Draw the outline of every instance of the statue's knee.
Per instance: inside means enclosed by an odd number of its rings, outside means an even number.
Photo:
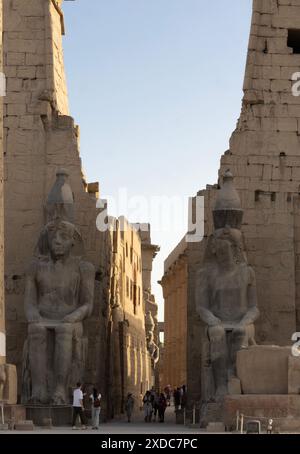
[[[247,332],[246,327],[239,327],[233,330],[233,336],[239,338],[244,338],[247,334]]]
[[[74,330],[73,324],[69,323],[62,323],[55,328],[56,334],[61,335],[70,335],[70,337],[73,333],[73,329]]]
[[[83,327],[82,323],[76,323],[74,326],[73,330],[73,334],[76,339],[79,339],[83,337]]]
[[[46,328],[43,326],[37,323],[30,323],[28,329],[29,336],[37,336],[35,335],[45,336],[46,334]]]
[[[208,331],[210,341],[211,340],[218,340],[224,338],[225,334],[225,330],[224,330],[223,326],[219,325],[215,325],[217,326],[210,327]]]

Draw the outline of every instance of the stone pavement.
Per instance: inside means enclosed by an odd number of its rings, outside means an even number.
[[[193,434],[208,433],[200,429],[199,427],[191,428],[181,425],[175,424],[175,418],[174,407],[167,408],[165,419],[165,423],[153,422],[149,423],[145,423],[143,419],[143,411],[134,419],[132,423],[128,423],[125,419],[106,423],[101,424],[99,430],[92,430],[89,426],[87,430],[74,430],[70,427],[64,427],[48,429],[44,428],[36,427],[34,431],[23,432],[17,431],[2,431],[0,434],[34,434],[32,433],[41,434],[72,434],[76,435],[81,434],[92,434],[96,435],[107,434],[188,434]]]

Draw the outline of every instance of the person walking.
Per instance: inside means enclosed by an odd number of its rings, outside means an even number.
[[[181,392],[179,387],[176,387],[178,388],[174,390],[173,396],[174,400],[175,412],[179,410],[179,408],[181,401]]]
[[[181,409],[185,409],[187,402],[187,392],[186,387],[184,384],[181,389],[181,400],[180,405],[181,403]]]
[[[134,405],[134,399],[132,393],[128,393],[127,398],[125,404],[125,409],[127,416],[128,422],[130,424],[133,411]]]
[[[151,392],[148,390],[145,395],[143,399],[143,405],[144,413],[145,419],[144,417],[145,422],[151,422],[152,412],[153,409],[151,399]]]
[[[153,422],[156,422],[156,418],[158,413],[158,404],[159,398],[158,394],[153,387],[151,391],[151,396],[152,412]]]
[[[82,429],[86,429],[86,422],[84,413],[84,409],[83,396],[82,387],[81,383],[77,383],[76,388],[73,392],[73,416],[72,427],[74,431],[76,428],[76,424],[77,416],[79,415],[82,426]]]
[[[92,406],[91,411],[92,409],[92,429],[98,430],[99,428],[99,419],[101,411],[101,395],[96,388],[93,388],[93,392],[90,396],[90,400],[92,401]]]
[[[161,392],[158,403],[158,406],[159,420],[160,418],[159,422],[162,423],[164,422],[164,417],[167,405],[167,400],[164,394],[162,393]]]

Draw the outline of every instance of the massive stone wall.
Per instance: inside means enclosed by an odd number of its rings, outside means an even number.
[[[39,232],[45,221],[43,207],[49,190],[55,179],[56,170],[61,167],[66,167],[70,175],[70,183],[75,194],[76,222],[82,233],[88,260],[93,262],[96,268],[96,297],[93,316],[87,323],[86,328],[89,332],[89,354],[86,380],[91,383],[101,382],[104,387],[105,375],[102,365],[105,357],[105,331],[107,320],[104,315],[109,299],[110,264],[111,254],[110,240],[108,235],[100,235],[96,228],[96,190],[87,184],[83,175],[78,143],[79,131],[72,118],[66,115],[68,110],[61,44],[62,14],[57,3],[51,0],[4,0],[4,71],[7,77],[7,95],[4,100],[5,211],[5,274],[7,341],[7,355],[10,362],[17,365],[20,385],[22,366],[22,352],[27,330],[23,307],[25,270],[35,248]]]
[[[186,249],[186,243],[184,238],[166,260],[164,274],[161,284],[163,288],[164,306],[164,363],[163,370],[162,389],[169,385],[173,387],[178,387],[186,384],[187,378],[187,354],[186,356],[187,343],[187,257],[185,253]]]
[[[244,85],[244,95],[241,114],[237,127],[230,140],[230,149],[222,156],[219,177],[229,168],[234,176],[234,183],[239,193],[245,214],[242,228],[249,262],[254,267],[257,278],[258,302],[261,315],[256,325],[257,341],[261,343],[285,345],[290,343],[291,335],[300,328],[300,271],[299,248],[300,232],[299,228],[300,140],[300,97],[292,96],[292,74],[300,70],[300,55],[294,51],[289,40],[289,30],[295,29],[300,30],[300,0],[254,0],[252,20],[245,76]],[[210,187],[198,193],[205,196],[205,231],[206,237],[202,243],[197,245],[189,244],[187,248],[188,260],[188,323],[189,329],[188,350],[188,386],[192,400],[199,400],[201,396],[201,371],[194,366],[201,361],[201,325],[196,319],[194,306],[195,272],[201,264],[207,236],[212,232],[211,210],[213,208],[217,187]]]
[[[24,314],[24,275],[37,242],[39,233],[45,221],[43,209],[47,195],[55,180],[55,173],[61,167],[66,168],[70,176],[69,181],[74,193],[76,214],[75,223],[80,229],[85,247],[86,258],[94,264],[96,270],[94,307],[92,316],[85,322],[85,329],[89,340],[89,344],[85,381],[86,385],[97,385],[103,395],[103,413],[109,416],[120,413],[127,391],[133,392],[137,398],[151,383],[151,362],[146,343],[143,297],[141,243],[140,237],[131,231],[128,238],[122,240],[120,231],[99,232],[96,227],[98,187],[97,183],[88,184],[83,174],[79,150],[79,129],[68,114],[68,102],[62,48],[62,34],[64,30],[64,20],[61,8],[62,0],[4,0],[4,62],[8,85],[8,92],[4,101],[5,161],[5,276],[7,343],[7,355],[10,362],[17,365],[19,380],[19,395],[21,391],[23,347],[27,334],[27,324]],[[134,312],[133,299],[126,291],[126,275],[136,289],[136,311]],[[132,249],[133,263],[124,251],[126,241]]]
[[[1,93],[0,100],[0,285],[0,351],[0,364],[5,363],[5,325],[4,302],[4,240],[3,209],[3,93]],[[2,0],[0,0],[0,72],[2,73],[3,70],[2,59]]]
[[[128,393],[132,393],[136,403],[134,409],[138,410],[141,397],[155,382],[152,376],[151,359],[147,347],[145,329],[145,305],[143,299],[142,244],[139,233],[123,218],[113,220],[115,228],[111,233],[112,237],[112,271],[110,313],[112,340],[110,347],[111,351],[110,356],[113,363],[112,367],[115,372],[110,378],[111,396],[110,408],[113,415],[124,411],[124,403]]]

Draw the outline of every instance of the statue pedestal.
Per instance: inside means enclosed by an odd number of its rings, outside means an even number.
[[[286,430],[299,429],[300,415],[300,395],[274,395],[268,394],[262,395],[245,395],[238,395],[226,396],[224,402],[224,422],[227,428],[231,429],[236,427],[236,417],[237,411],[244,416],[244,424],[250,419],[257,419],[261,421],[262,425],[262,431],[266,430],[268,419],[273,419],[275,430]]]
[[[66,426],[71,425],[72,421],[72,406],[68,405],[62,406],[42,406],[26,405],[26,420],[32,420],[35,426],[44,426],[46,421],[49,422],[50,419],[53,426]]]
[[[5,422],[18,423],[19,421],[23,421],[26,420],[26,410],[24,406],[22,405],[15,405],[5,404],[4,407],[4,418]]]
[[[3,401],[8,405],[15,405],[17,402],[17,375],[16,366],[14,365],[9,364],[5,364],[0,367],[3,367],[5,372],[5,380],[3,392]]]

